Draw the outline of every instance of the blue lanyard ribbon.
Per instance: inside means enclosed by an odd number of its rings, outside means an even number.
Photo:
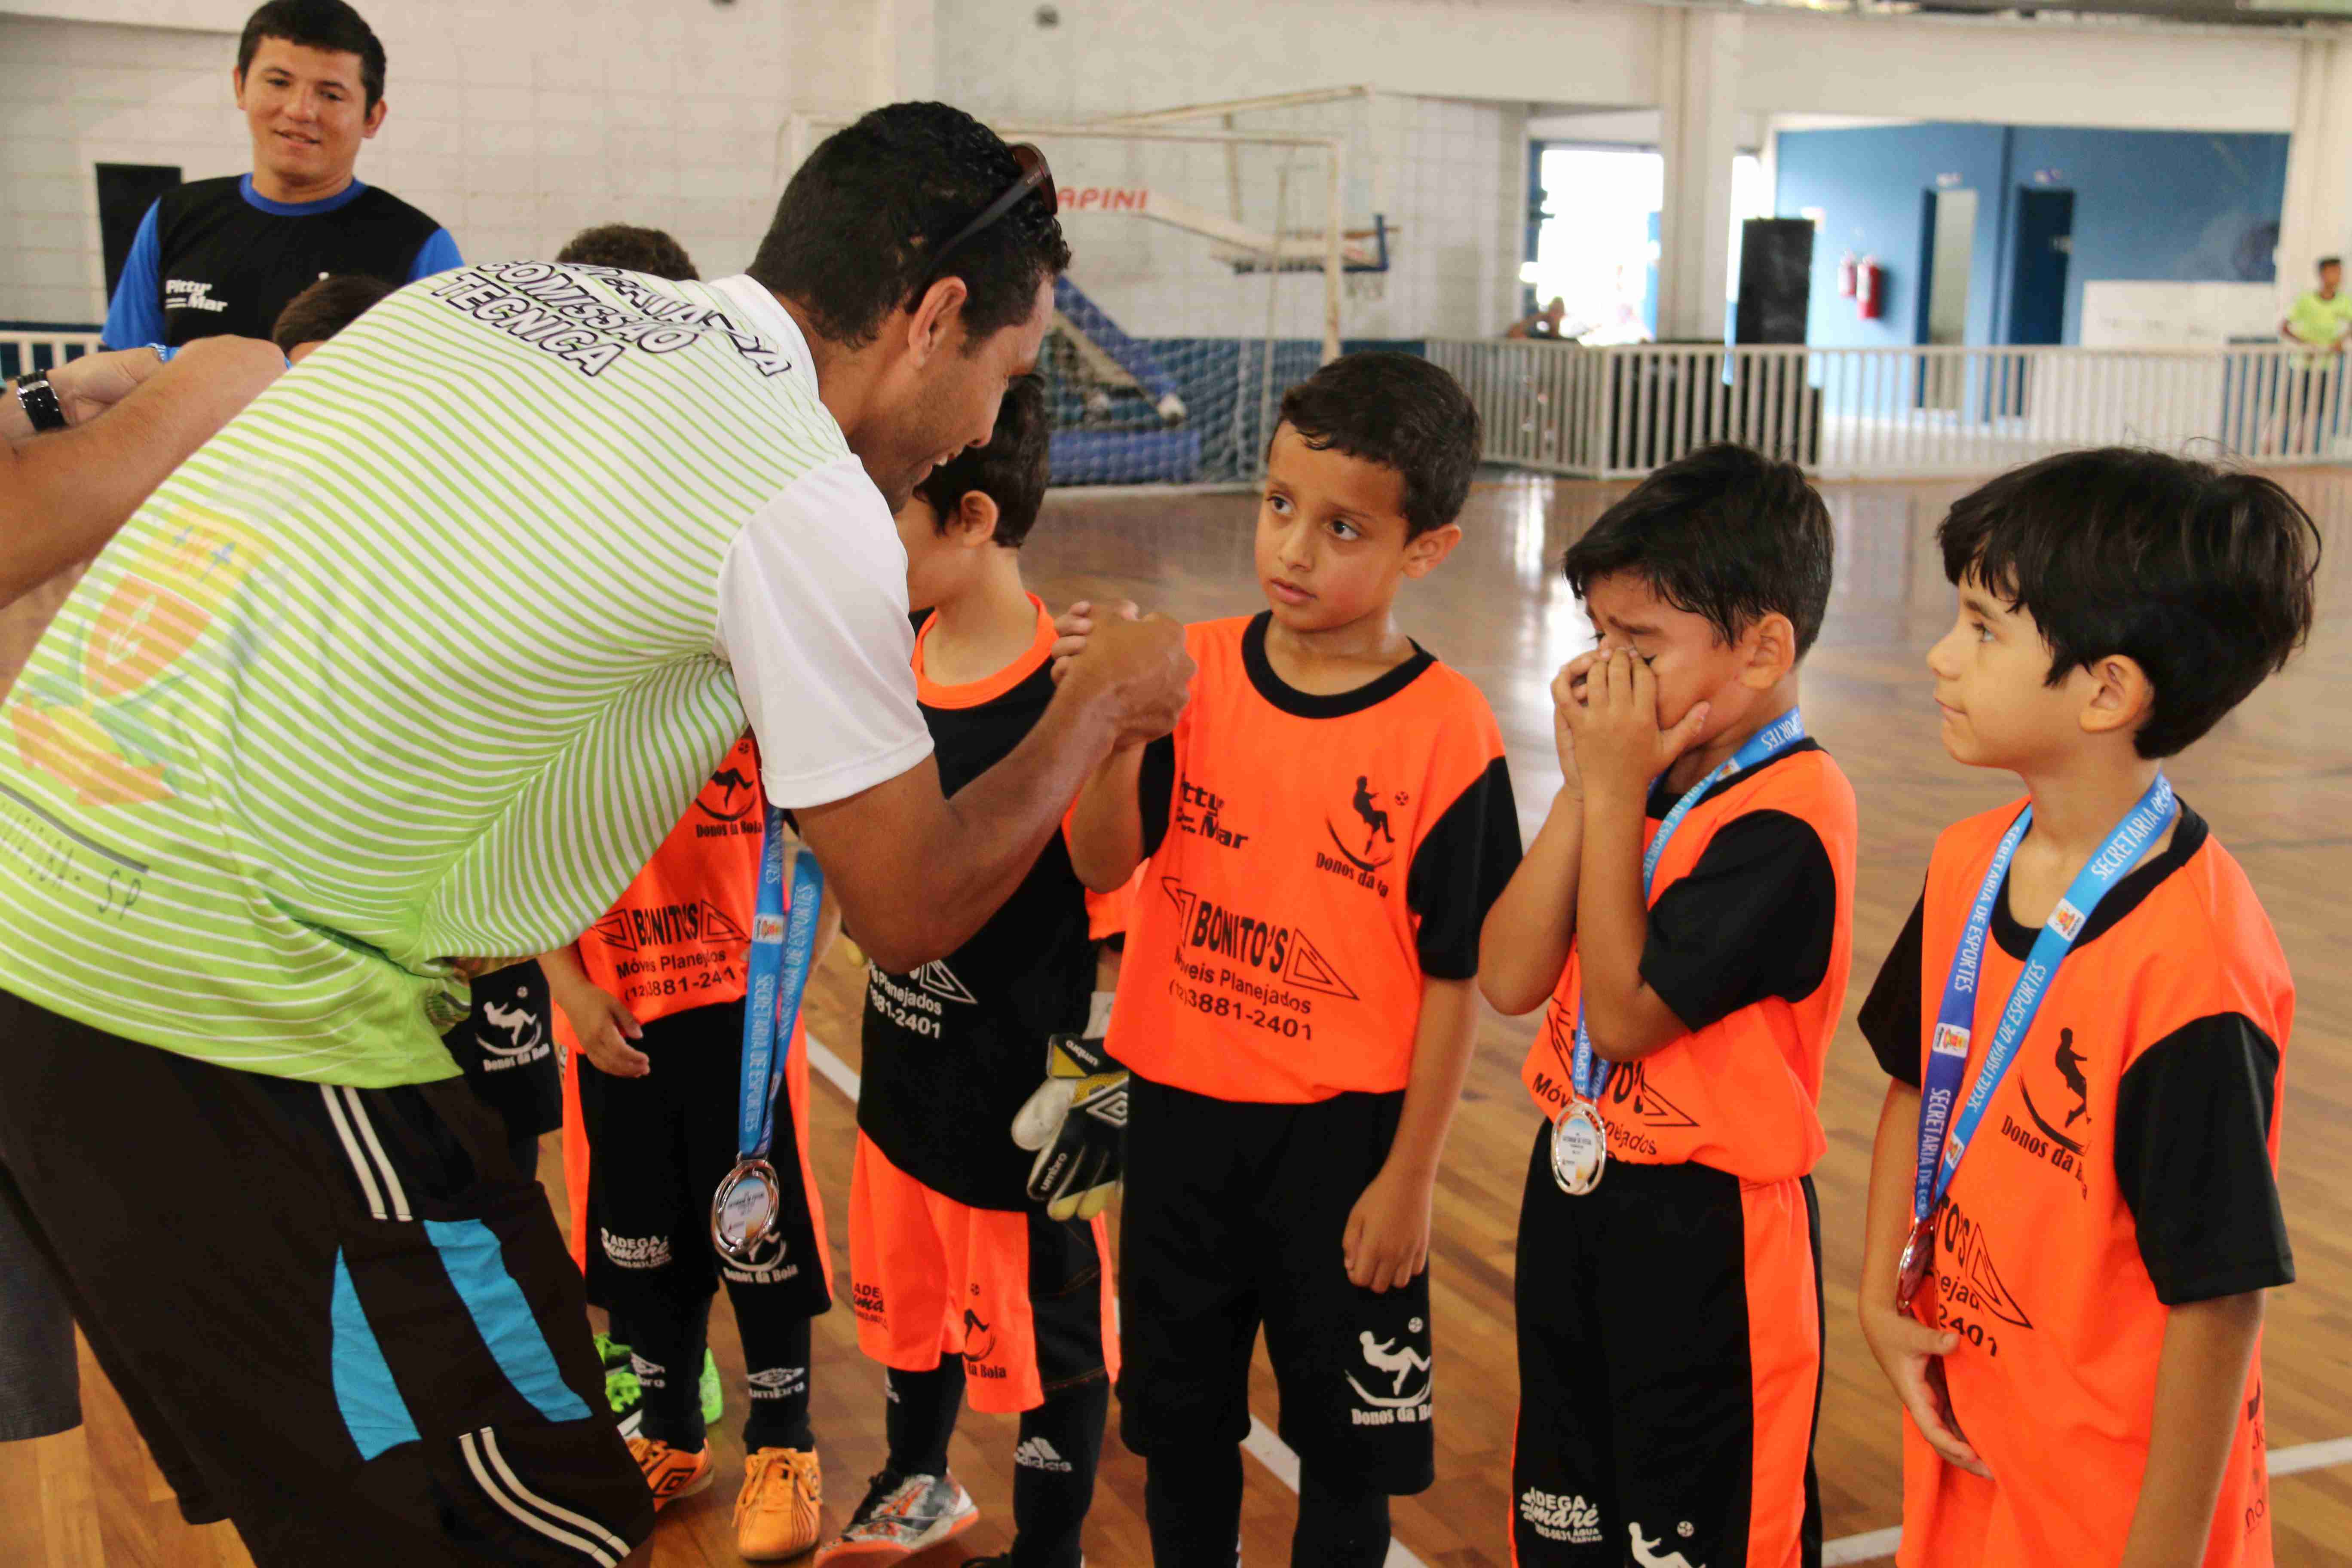
[[[1664,817],[1644,855],[1642,868],[1643,896],[1646,906],[1656,869],[1667,845],[1687,814],[1710,789],[1733,773],[1758,766],[1803,740],[1807,734],[1800,710],[1792,709],[1750,737],[1737,752],[1683,795]],[[1572,1063],[1572,1081],[1578,1096],[1597,1103],[1612,1076],[1614,1064],[1598,1058],[1591,1046],[1580,989]]]
[[[2159,773],[2143,797],[2111,832],[2104,845],[2077,875],[2037,936],[2010,994],[1968,1100],[1952,1114],[1969,1049],[1976,1012],[1978,981],[1996,898],[2000,898],[2013,855],[2032,825],[2030,803],[2000,840],[1973,905],[1949,972],[1933,1032],[1922,1093],[1914,1206],[1915,1223],[1926,1219],[1940,1203],[1990,1102],[2008,1072],[2056,972],[2105,894],[2132,868],[2143,850],[2175,815],[2175,796],[2168,780]]]
[[[811,966],[824,880],[814,855],[803,847],[794,857],[788,917],[784,898],[784,826],[782,810],[770,805],[765,811],[756,908],[748,962],[738,1141],[740,1158],[764,1158],[772,1142],[774,1110],[785,1071],[791,1031],[797,1018]],[[786,1048],[778,1048],[780,1033]]]

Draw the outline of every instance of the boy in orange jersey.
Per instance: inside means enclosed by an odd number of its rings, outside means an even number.
[[[1960,763],[2017,773],[2029,797],[1953,826],[1936,845],[1923,894],[1861,1012],[1863,1030],[1892,1079],[1877,1131],[1859,1298],[1862,1329],[1905,1406],[1904,1568],[2018,1568],[2061,1563],[2267,1568],[2272,1552],[2259,1345],[2264,1290],[2294,1279],[2275,1182],[2282,1056],[2292,1027],[2295,989],[2273,931],[2243,871],[2164,778],[2161,761],[2191,744],[2287,659],[2309,632],[2320,541],[2304,510],[2272,481],[2140,450],[2065,453],[2005,475],[1958,502],[1938,532],[1959,616],[1928,656],[1946,748]]]
[[[1026,1568],[1078,1568],[1117,1356],[1102,1218],[1049,1207],[1052,1192],[1032,1193],[1033,1153],[1015,1145],[1011,1129],[1047,1061],[1051,1036],[1101,1037],[1109,997],[1098,994],[1089,900],[1057,838],[996,915],[958,951],[909,974],[869,967],[850,1219],[851,1292],[861,1349],[885,1367],[887,1458],[843,1531],[816,1559],[835,1568],[876,1568],[900,1561],[971,1528],[978,1510],[948,1468],[947,1450],[961,1407],[1019,1414],[1010,1552],[984,1561]],[[984,771],[1023,742],[1052,700],[1053,618],[1023,584],[1018,556],[1045,498],[1051,416],[1042,382],[1025,376],[1007,387],[992,439],[934,470],[898,516],[918,626],[914,659],[919,700],[947,791]]]
[[[814,1545],[822,1498],[819,1463],[810,1423],[811,1319],[831,1306],[830,1260],[821,1205],[807,1160],[807,1063],[803,1033],[790,1038],[771,1162],[783,1174],[781,1251],[756,1267],[715,1256],[710,1232],[711,1194],[736,1162],[747,974],[766,811],[755,742],[748,733],[727,753],[677,825],[609,911],[571,947],[541,956],[551,988],[578,1045],[577,1090],[589,1144],[586,1266],[589,1292],[626,1326],[632,1369],[643,1395],[628,1441],[659,1507],[708,1487],[715,1478],[700,1386],[711,1298],[724,1282],[742,1342],[749,1383],[745,1476],[735,1511],[739,1552],[750,1561],[782,1560]]]
[[[1556,735],[1564,784],[1515,879],[1486,918],[1483,989],[1507,1014],[1549,1005],[1523,1077],[1547,1122],[1536,1139],[1521,1208],[1516,1292],[1521,1392],[1513,1478],[1515,1563],[1813,1568],[1822,1552],[1811,1444],[1822,1376],[1819,1212],[1809,1173],[1826,1146],[1816,1103],[1847,983],[1856,826],[1852,787],[1799,717],[1799,665],[1818,634],[1831,589],[1833,540],[1824,506],[1793,465],[1719,445],[1669,464],[1613,506],[1567,552],[1564,568],[1601,639],[1555,679]]]
[[[1270,609],[1255,616],[1193,625],[1186,642],[1201,668],[1185,716],[1170,740],[1114,755],[1083,790],[1069,829],[1073,862],[1091,888],[1118,889],[1147,857],[1108,1038],[1131,1071],[1121,1261],[1122,1436],[1147,1459],[1147,1521],[1160,1568],[1235,1563],[1251,1350],[1261,1325],[1282,1393],[1279,1430],[1302,1460],[1293,1562],[1338,1568],[1381,1563],[1389,1548],[1389,1496],[1421,1491],[1434,1479],[1428,1247],[1433,1181],[1474,1039],[1480,920],[1518,858],[1518,832],[1498,729],[1481,693],[1398,630],[1392,606],[1403,582],[1425,576],[1452,551],[1480,446],[1477,414],[1444,371],[1408,355],[1367,353],[1340,359],[1287,394],[1271,446],[1255,536],[1255,564]],[[1075,647],[1092,623],[1076,611],[1063,623]]]

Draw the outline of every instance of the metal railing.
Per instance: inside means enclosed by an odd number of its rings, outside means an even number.
[[[2234,456],[2268,464],[2352,463],[2352,380],[2343,360],[2280,344],[2136,351],[2056,347],[1928,347],[1860,349],[1801,346],[1634,345],[1597,348],[1544,342],[1431,340],[1427,354],[1460,379],[1483,416],[1487,460],[1567,474],[1608,478],[1638,476],[1709,442],[1731,440],[1798,462],[1822,477],[1904,478],[1987,473],[2071,447],[2120,444]]]
[[[97,331],[50,330],[36,331],[0,331],[0,378],[8,378],[37,369],[47,369],[66,360],[96,351],[100,344]]]

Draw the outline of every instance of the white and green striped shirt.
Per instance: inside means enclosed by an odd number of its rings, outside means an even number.
[[[904,558],[886,507],[819,400],[805,342],[776,300],[747,278],[683,285],[602,269],[524,262],[477,266],[403,289],[285,377],[194,456],[131,519],[72,594],[0,713],[0,988],[106,1032],[245,1070],[374,1088],[454,1075],[437,1037],[464,1010],[446,957],[524,955],[567,942],[606,908],[654,850],[747,721],[759,731],[770,798],[787,807],[839,798],[903,773],[929,752],[909,666]]]

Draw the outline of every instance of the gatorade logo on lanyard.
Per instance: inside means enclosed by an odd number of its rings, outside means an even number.
[[[824,881],[814,856],[803,847],[795,854],[789,913],[783,900],[783,823],[782,811],[771,805],[765,814],[758,896],[749,959],[739,1106],[739,1161],[714,1194],[710,1229],[714,1247],[724,1259],[752,1270],[772,1267],[781,1258],[782,1185],[765,1156],[772,1144],[776,1104],[786,1071],[789,1044],[811,967]]]
[[[1933,1261],[1933,1215],[1948,1191],[1985,1110],[2013,1063],[2053,976],[2101,900],[2175,816],[2176,803],[2170,782],[2161,773],[2074,880],[2041,931],[2011,991],[1968,1099],[1953,1117],[1974,1024],[1978,977],[1992,914],[2016,849],[2031,826],[2032,812],[2029,804],[1996,847],[1956,952],[1933,1030],[1922,1095],[1912,1228],[1898,1266],[1896,1305],[1906,1310],[1926,1279]]]
[[[1606,1165],[1606,1134],[1597,1105],[1609,1082],[1615,1065],[1600,1059],[1591,1046],[1582,998],[1580,994],[1571,1069],[1574,1095],[1555,1121],[1552,1155],[1555,1180],[1565,1193],[1581,1196],[1596,1188]],[[1762,764],[1806,738],[1801,711],[1792,709],[1750,737],[1730,758],[1717,766],[1683,795],[1666,814],[1644,854],[1642,869],[1644,904],[1648,903],[1655,873],[1670,840],[1694,806],[1723,779]]]

